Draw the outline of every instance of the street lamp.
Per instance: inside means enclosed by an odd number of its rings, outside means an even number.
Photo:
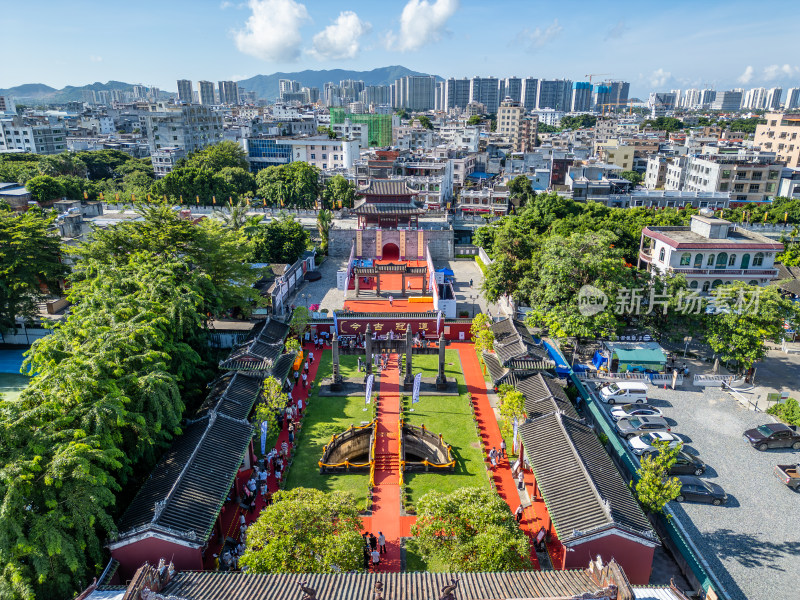
[[[476,295],[472,294],[470,296],[472,303],[472,317],[474,320],[475,316],[475,305]]]

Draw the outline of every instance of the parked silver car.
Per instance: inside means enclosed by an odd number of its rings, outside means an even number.
[[[643,416],[624,418],[618,420],[615,425],[618,433],[624,438],[629,439],[638,434],[650,432],[668,432],[672,429],[663,417]]]

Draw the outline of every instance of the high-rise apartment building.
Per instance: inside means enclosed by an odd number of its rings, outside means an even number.
[[[716,92],[715,98],[711,103],[710,107],[712,110],[733,111],[738,110],[742,105],[743,90],[739,89],[733,89],[735,90]]]
[[[700,106],[704,108],[710,107],[715,100],[718,93],[714,90],[709,88],[701,90],[700,95]]]
[[[238,85],[233,81],[219,81],[218,83],[220,104],[239,105]]]
[[[540,80],[538,86],[537,105],[537,109],[551,108],[557,111],[569,111],[571,107],[572,87],[572,80]]]
[[[146,86],[140,85],[133,85],[133,93],[134,99],[139,100],[146,99],[147,95],[147,90]]]
[[[768,90],[766,95],[765,106],[766,110],[779,110],[781,106],[782,88],[776,87]]]
[[[521,85],[521,95],[520,102],[526,111],[530,112],[536,108],[537,97],[538,93],[538,79],[529,77],[523,79]]]
[[[488,114],[496,114],[500,101],[500,88],[499,79],[492,77],[486,78],[474,77],[470,81],[470,102],[478,102],[484,105]]]
[[[789,88],[787,92],[785,104],[784,106],[786,110],[792,110],[800,107],[800,88],[794,87],[796,88]]]
[[[189,80],[182,79],[177,81],[178,95],[178,101],[191,104],[193,101],[193,93],[192,82]]]
[[[602,82],[602,85],[609,88],[609,102],[617,111],[621,111],[625,109],[628,103],[630,82],[609,80]]]
[[[279,96],[282,100],[285,93],[290,93],[299,92],[301,88],[300,82],[292,80],[286,79],[279,79]]]
[[[426,76],[411,76],[409,75],[396,80],[395,85],[395,103],[397,108],[401,108],[409,110],[422,111],[433,110],[435,106],[436,84],[436,79],[434,75]]]
[[[181,148],[188,154],[211,144],[217,143],[223,139],[223,116],[206,106],[190,105],[171,105],[160,102],[149,106],[149,111],[141,114],[140,119],[142,130],[146,132],[151,155],[162,148],[172,147]]]
[[[699,107],[700,103],[700,90],[695,88],[691,88],[686,90],[682,99],[680,106],[684,108],[690,109]]]
[[[508,98],[515,102],[522,103],[522,79],[514,77],[503,79],[503,88],[501,102]]]
[[[362,101],[368,106],[371,105],[386,105],[391,103],[391,90],[390,86],[384,85],[372,85],[370,86],[366,86],[361,94]]]
[[[592,84],[588,82],[574,82],[573,86],[570,111],[575,112],[587,112],[591,109],[592,101]],[[603,103],[607,101],[606,96],[601,96],[596,103]],[[597,86],[599,95],[601,86]],[[607,92],[608,88],[603,88]]]
[[[198,82],[199,92],[199,98],[200,104],[205,105],[215,105],[215,99],[214,86],[213,82],[203,80]]]
[[[464,110],[470,101],[470,80],[467,78],[458,79],[450,78],[444,82],[444,88],[443,109],[447,110],[456,108]]]

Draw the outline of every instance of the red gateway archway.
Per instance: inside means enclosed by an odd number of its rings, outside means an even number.
[[[388,243],[383,246],[382,253],[382,260],[399,260],[400,258],[399,248],[396,244],[392,243]]]

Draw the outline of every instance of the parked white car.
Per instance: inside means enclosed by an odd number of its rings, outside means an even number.
[[[677,435],[667,432],[649,432],[643,434],[637,435],[627,440],[627,443],[632,452],[638,456],[655,452],[658,450],[654,445],[655,441],[667,442],[669,448],[674,448],[683,442]]]

